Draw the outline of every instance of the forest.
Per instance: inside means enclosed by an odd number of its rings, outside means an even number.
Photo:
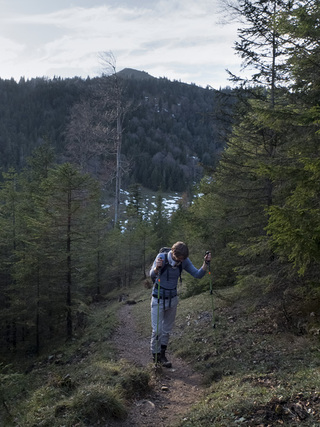
[[[204,167],[214,167],[217,163],[218,157],[225,145],[224,135],[230,124],[226,119],[234,102],[230,89],[216,90],[186,84],[164,78],[157,79],[144,72],[128,69],[117,72],[117,82],[110,83],[110,75],[115,71],[106,64],[106,74],[100,77],[83,80],[78,78],[49,80],[44,78],[36,78],[26,81],[22,77],[18,83],[13,80],[0,80],[0,169],[5,172],[11,167],[19,171],[26,166],[27,158],[31,156],[34,150],[46,142],[54,148],[57,163],[69,161],[78,164],[97,178],[107,174],[106,169],[111,169],[114,162],[114,136],[112,132],[113,121],[112,112],[116,96],[121,99],[123,114],[121,124],[123,129],[122,136],[121,159],[124,171],[122,180],[124,188],[136,183],[155,191],[159,189],[180,192],[190,190],[193,185],[203,174]]]
[[[75,332],[85,326],[87,307],[115,288],[126,288],[138,280],[146,280],[148,268],[159,248],[181,239],[188,244],[195,263],[200,262],[206,249],[211,249],[215,288],[236,287],[256,298],[256,304],[274,304],[301,333],[319,326],[320,192],[319,117],[320,65],[320,5],[314,1],[244,1],[230,4],[231,11],[248,22],[239,31],[239,39],[235,44],[235,52],[243,58],[245,68],[255,70],[249,79],[229,74],[236,88],[216,91],[164,80],[124,78],[115,74],[94,81],[62,80],[1,81],[1,125],[0,136],[2,177],[0,191],[0,337],[1,361],[8,362],[15,355],[40,355],[50,343],[73,338]],[[118,191],[126,184],[130,195],[124,218],[103,205],[106,191]],[[163,208],[163,189],[183,192],[178,209],[170,217]],[[153,212],[144,207],[141,191],[143,186],[158,192]],[[201,294],[208,286],[208,277],[198,282],[186,279],[189,295]]]

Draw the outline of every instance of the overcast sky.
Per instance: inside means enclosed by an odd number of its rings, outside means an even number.
[[[99,52],[112,52],[116,60],[117,71],[126,68],[132,68],[147,72],[156,77],[166,77],[171,80],[179,80],[186,83],[193,83],[205,87],[209,85],[217,89],[229,85],[226,67],[237,74],[241,60],[234,54],[233,44],[237,37],[236,24],[220,25],[219,0],[33,0],[0,0],[0,55],[1,61],[0,78],[5,79],[13,78],[17,80],[22,76],[28,79],[35,77],[93,77],[101,74],[103,70],[99,60]]]

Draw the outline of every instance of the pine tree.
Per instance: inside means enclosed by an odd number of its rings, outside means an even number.
[[[212,186],[213,197],[217,198],[225,224],[225,231],[222,235],[226,239],[224,251],[229,251],[227,258],[235,260],[229,265],[237,275],[237,282],[252,286],[259,290],[259,282],[264,286],[270,282],[274,269],[275,258],[269,248],[265,228],[268,222],[266,208],[271,207],[278,196],[275,192],[275,185],[266,170],[277,162],[287,141],[287,134],[277,126],[276,110],[288,101],[285,86],[288,77],[286,64],[287,40],[281,36],[277,17],[280,11],[287,11],[290,6],[288,2],[280,0],[264,1],[254,1],[242,0],[230,4],[232,9],[244,21],[244,25],[238,30],[239,40],[235,45],[235,50],[243,60],[243,67],[248,71],[253,70],[251,76],[243,80],[231,75],[234,81],[241,83],[242,87],[239,91],[239,100],[237,106],[237,114],[227,147],[223,153],[216,172],[213,177]]]
[[[88,175],[81,175],[71,164],[66,163],[52,170],[42,185],[46,195],[41,203],[41,207],[44,220],[48,225],[46,235],[42,238],[49,243],[46,256],[51,262],[50,268],[51,276],[57,292],[61,286],[65,296],[66,318],[66,326],[67,336],[71,339],[73,332],[73,313],[74,301],[77,295],[81,294],[82,277],[86,275],[84,271],[86,257],[90,255],[93,248],[93,242],[90,237],[95,227],[92,204],[96,205],[100,200],[97,193],[97,183]]]
[[[289,260],[306,278],[317,276],[320,259],[318,228],[319,212],[318,202],[320,191],[318,184],[320,166],[319,161],[320,156],[319,145],[319,90],[320,86],[319,71],[319,59],[320,51],[318,42],[320,29],[318,22],[320,11],[318,2],[311,1],[304,3],[299,3],[288,13],[282,15],[282,29],[285,35],[291,43],[290,54],[288,61],[293,81],[291,89],[296,101],[281,112],[283,120],[290,121],[291,129],[291,142],[283,156],[285,162],[283,168],[270,168],[270,176],[278,181],[281,174],[285,184],[282,190],[283,200],[269,210],[270,220],[268,228],[274,249],[283,257]]]
[[[152,233],[154,237],[153,245],[154,251],[158,251],[160,247],[165,246],[172,246],[169,243],[170,236],[170,232],[169,221],[167,213],[164,207],[163,197],[160,191],[156,195],[155,205],[155,209],[151,219],[152,229]]]
[[[3,181],[1,184],[0,196],[1,204],[0,218],[1,232],[0,256],[1,298],[1,337],[4,348],[15,350],[17,343],[17,336],[19,327],[19,323],[25,312],[25,300],[21,294],[16,296],[15,286],[16,284],[13,272],[16,260],[16,251],[20,246],[19,207],[21,193],[17,173],[12,169],[7,173],[3,174]]]

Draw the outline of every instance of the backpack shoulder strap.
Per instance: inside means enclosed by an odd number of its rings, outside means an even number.
[[[164,265],[161,270],[161,274],[163,274],[164,270],[165,272],[169,266],[168,258],[167,253],[164,253]]]
[[[159,274],[162,274],[167,270],[170,265],[168,261],[168,257],[167,252],[159,252],[163,254],[164,254],[164,261],[165,261],[164,265],[161,269],[161,273]],[[179,278],[181,284],[182,282],[182,276],[181,278],[182,270],[182,263],[180,263],[179,266]],[[169,271],[167,271],[167,277],[169,280]]]
[[[166,252],[165,254],[165,264],[162,268],[161,270],[161,274],[170,267],[170,265],[168,261],[168,257]],[[181,278],[182,270],[182,263],[180,263],[179,266],[179,278],[181,284],[182,282],[182,276]],[[167,271],[167,278],[169,281],[169,271]]]

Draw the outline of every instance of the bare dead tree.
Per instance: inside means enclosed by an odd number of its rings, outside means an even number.
[[[123,133],[123,122],[126,114],[131,107],[131,103],[125,99],[124,92],[123,80],[118,76],[116,66],[116,59],[112,52],[103,52],[99,54],[100,62],[103,68],[104,72],[102,80],[101,79],[102,87],[100,93],[103,96],[107,96],[108,104],[106,110],[109,115],[109,119],[113,122],[115,131],[114,135],[115,139],[116,166],[115,171],[115,180],[116,182],[115,195],[114,224],[118,223],[120,216],[120,208],[121,182],[123,173],[125,169],[121,156],[122,141]]]
[[[71,111],[70,119],[65,132],[67,143],[66,149],[67,155],[71,162],[77,165],[82,172],[87,173],[93,173],[97,176],[101,175],[101,162],[106,160],[111,155],[115,153],[111,143],[113,139],[113,130],[106,121],[103,125],[99,118],[100,114],[98,106],[95,99],[87,98],[74,105]]]
[[[120,213],[120,201],[121,179],[127,167],[121,156],[124,117],[131,104],[125,99],[123,81],[118,75],[116,69],[116,60],[113,54],[109,52],[102,52],[99,57],[103,70],[102,76],[93,83],[91,92],[72,108],[70,121],[66,129],[67,149],[68,156],[74,164],[78,165],[81,171],[93,173],[105,182],[115,181],[114,224],[119,221]]]

